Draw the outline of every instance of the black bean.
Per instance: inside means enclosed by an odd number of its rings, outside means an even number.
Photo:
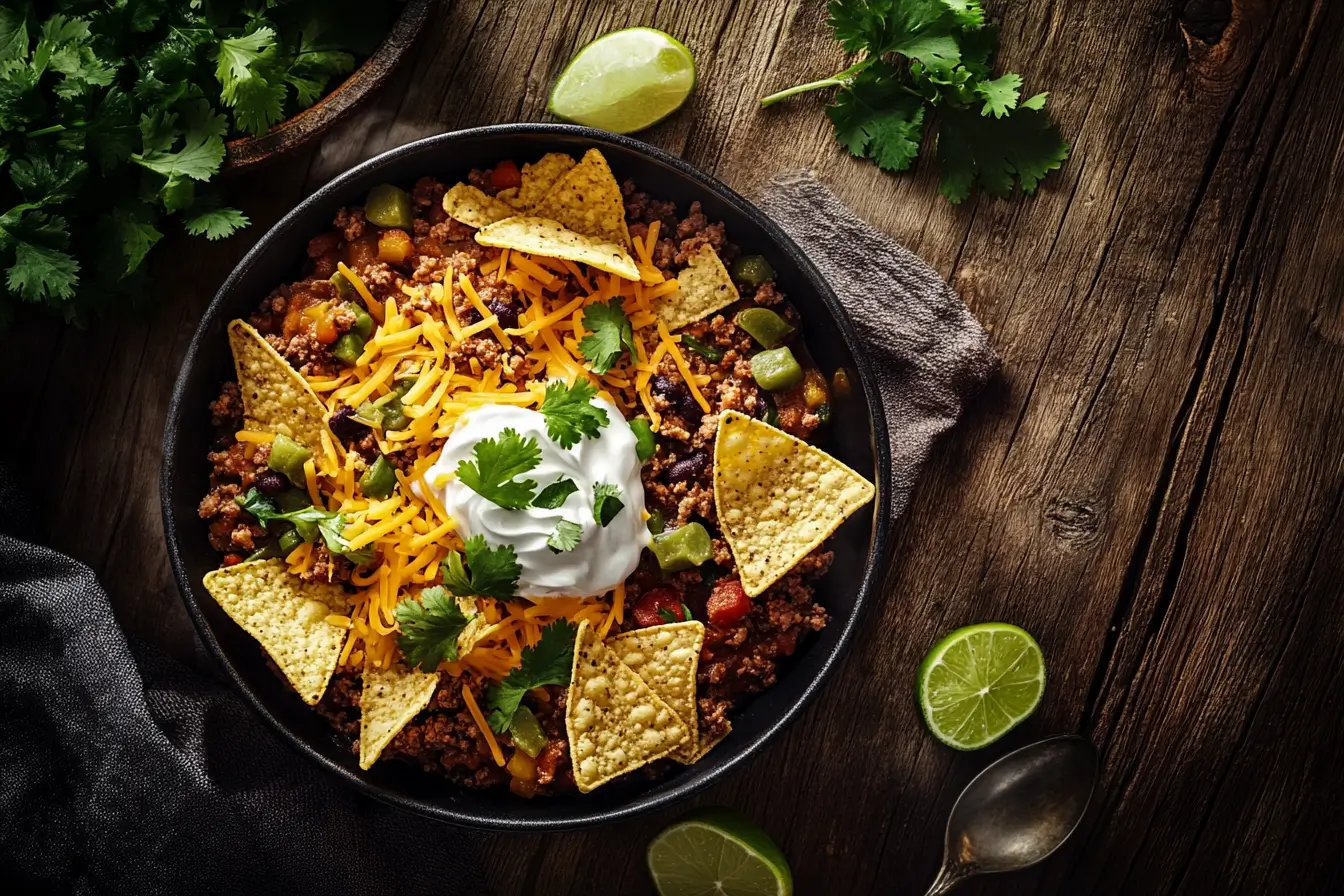
[[[497,317],[499,326],[503,329],[511,329],[518,327],[518,310],[510,304],[497,299],[492,299],[487,304],[488,310]]]
[[[370,432],[369,428],[357,420],[353,419],[355,411],[348,406],[342,406],[332,414],[329,424],[331,431],[346,445],[357,441]]]
[[[657,374],[651,378],[650,384],[652,392],[673,400],[689,394],[681,381],[662,374]]]
[[[258,489],[264,494],[270,496],[278,495],[289,487],[289,482],[283,475],[275,471],[268,470],[257,477],[256,484]]]
[[[698,402],[688,392],[678,399],[677,404],[678,411],[686,422],[693,424],[697,424],[703,418],[703,411]]]
[[[701,474],[707,465],[708,457],[704,452],[696,452],[674,463],[667,469],[666,476],[669,481],[673,483],[692,480]]]

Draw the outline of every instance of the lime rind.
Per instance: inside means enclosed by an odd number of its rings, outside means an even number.
[[[613,32],[598,38],[581,49],[558,77],[548,99],[548,111],[566,120],[619,133],[629,133],[651,126],[679,109],[695,87],[697,77],[694,60],[688,49],[677,39],[657,29],[637,27]]]
[[[668,827],[650,842],[646,855],[648,867],[660,896],[791,896],[793,891],[791,871],[784,856],[763,830],[736,813],[721,808],[694,812]]]
[[[975,750],[997,741],[1033,713],[1043,697],[1045,682],[1044,660],[1038,644],[1031,635],[1019,627],[1002,623],[988,623],[958,629],[939,641],[920,664],[917,696],[926,725],[940,741],[958,750]]]

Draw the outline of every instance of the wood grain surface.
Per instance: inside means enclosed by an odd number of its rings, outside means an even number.
[[[800,894],[921,893],[937,867],[945,816],[961,786],[997,755],[1047,733],[1084,732],[1105,752],[1101,788],[1083,829],[1061,853],[1035,871],[967,884],[968,894],[1252,894],[1333,892],[1344,877],[1344,599],[1344,4],[1327,0],[988,1],[1002,28],[1002,65],[1023,73],[1028,91],[1046,90],[1074,155],[1030,201],[976,198],[954,209],[938,195],[933,165],[896,178],[848,158],[833,140],[817,94],[762,112],[759,95],[842,68],[821,0],[464,0],[441,3],[414,58],[370,106],[293,161],[224,186],[256,223],[240,237],[215,245],[175,237],[155,252],[156,311],[141,320],[99,323],[85,331],[30,321],[11,344],[8,428],[31,472],[53,543],[99,571],[129,632],[209,669],[176,593],[163,548],[156,489],[162,423],[173,377],[201,310],[239,255],[294,201],[353,163],[425,134],[485,123],[544,119],[546,89],[575,50],[603,31],[644,23],[680,36],[700,61],[700,85],[685,110],[642,136],[748,193],[781,168],[810,166],[862,215],[925,257],[959,289],[1003,353],[1004,372],[940,447],[896,536],[885,592],[823,698],[764,754],[696,802],[734,806],[762,822],[792,860]],[[1051,679],[1040,711],[1002,743],[977,754],[958,755],[927,736],[912,699],[914,671],[925,650],[950,628],[994,619],[1029,628],[1044,647]],[[585,834],[491,837],[484,855],[496,893],[586,894],[649,893],[643,845],[681,809]]]

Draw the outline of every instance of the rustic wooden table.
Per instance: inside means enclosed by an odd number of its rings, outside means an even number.
[[[27,456],[54,543],[100,572],[128,631],[208,668],[178,597],[163,549],[157,493],[161,427],[172,381],[199,314],[240,253],[298,198],[353,163],[425,134],[482,123],[542,119],[549,84],[575,49],[607,30],[647,23],[681,36],[699,59],[702,80],[687,109],[643,136],[748,193],[782,167],[811,166],[861,214],[921,254],[950,280],[989,329],[1005,361],[1003,374],[943,443],[898,531],[884,595],[822,699],[766,752],[698,802],[735,806],[761,821],[791,858],[801,893],[920,893],[935,871],[945,816],[958,790],[989,760],[1040,735],[1082,731],[1104,750],[1102,789],[1079,836],[1038,871],[967,885],[967,894],[1321,893],[1343,878],[1344,638],[1344,234],[1344,5],[1323,0],[1138,0],[1132,3],[989,0],[1002,28],[1002,64],[1025,74],[1029,90],[1047,89],[1074,156],[1031,201],[975,199],[955,209],[938,196],[932,166],[896,178],[848,158],[834,141],[817,95],[762,113],[757,96],[841,68],[842,56],[824,26],[823,0],[515,0],[442,3],[416,55],[372,106],[300,158],[225,186],[256,222],[244,235],[218,245],[172,239],[156,253],[157,310],[147,320],[100,323],[85,331],[29,323],[10,344],[8,440]],[[1038,714],[999,746],[959,756],[926,734],[911,695],[920,656],[947,629],[984,620],[1015,621],[1035,633],[1052,675]],[[498,893],[630,893],[647,891],[643,845],[676,811],[585,834],[493,837],[484,855]]]

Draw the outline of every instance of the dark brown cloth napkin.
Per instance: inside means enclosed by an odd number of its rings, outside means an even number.
[[[789,234],[822,273],[849,313],[873,360],[888,424],[893,463],[887,510],[893,518],[902,514],[935,438],[955,424],[967,403],[996,371],[1000,362],[984,330],[959,297],[929,264],[855,215],[808,170],[781,173],[770,182],[757,201],[761,208]]]

